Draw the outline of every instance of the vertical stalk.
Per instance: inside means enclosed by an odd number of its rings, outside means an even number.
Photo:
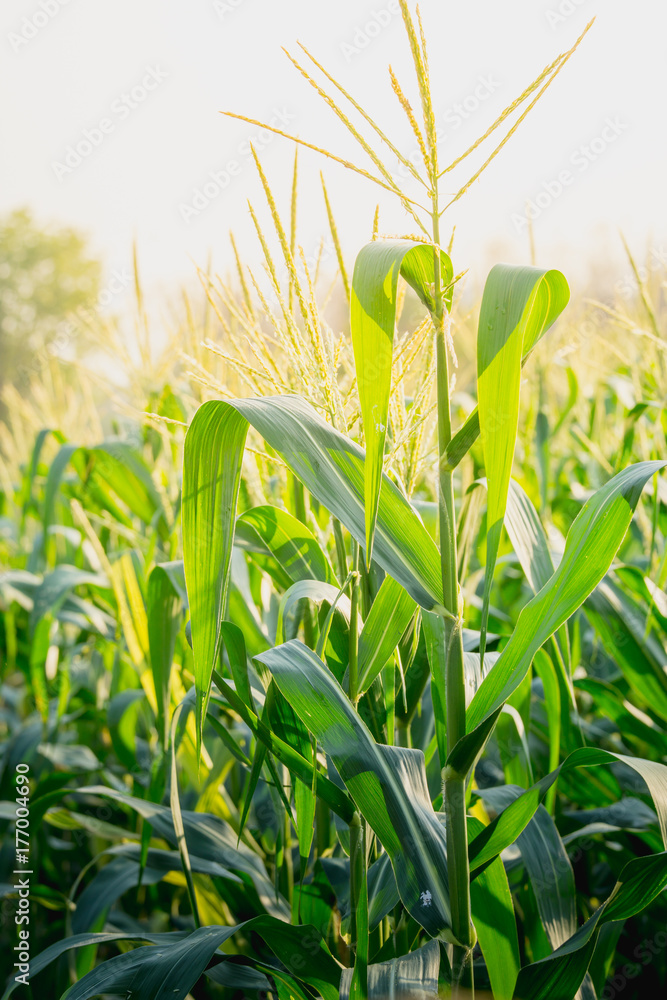
[[[444,606],[452,617],[445,618],[445,673],[447,752],[449,753],[465,733],[465,690],[463,645],[460,614],[456,527],[453,481],[453,474],[447,463],[446,450],[452,436],[449,390],[449,370],[445,326],[446,316],[442,288],[437,184],[433,184],[432,198],[433,210],[432,220],[434,244],[434,307],[433,318],[436,340],[438,434],[439,467],[438,471],[439,517],[443,595]],[[465,787],[466,776],[444,767],[444,800],[446,820],[449,879],[453,934],[457,941],[453,950],[453,998],[459,995],[464,972],[471,956],[472,937]],[[470,962],[472,988],[472,966]]]
[[[366,821],[356,812],[350,825],[350,845],[351,937],[355,960],[350,992],[350,1000],[366,1000],[368,994],[367,975],[369,948],[368,901],[367,886],[367,858]]]
[[[351,582],[351,605],[349,635],[349,664],[348,668],[349,686],[349,699],[356,708],[358,700],[358,644],[359,622],[360,578],[358,570],[359,562],[359,546],[355,544],[354,561],[354,570]]]
[[[293,862],[291,848],[292,828],[289,812],[285,808],[283,820],[282,830],[279,830],[276,854],[277,880],[278,889],[291,905],[293,900],[294,880]],[[277,773],[282,773],[283,784],[288,787],[289,775],[288,769],[282,765]],[[288,788],[288,798],[290,793]]]
[[[347,567],[347,559],[342,529],[340,522],[337,518],[333,517],[332,522],[334,534],[337,563],[341,582],[345,581],[348,572]]]
[[[369,946],[366,820],[357,812],[350,823],[350,892],[351,914],[351,941],[355,957],[354,967],[350,991],[350,1000],[367,1000],[367,974]],[[356,711],[358,700],[358,656],[360,577],[358,570],[359,564],[359,546],[355,542],[353,558],[354,570],[351,575],[351,608],[349,634],[349,698]]]
[[[316,801],[315,827],[316,833],[316,852],[318,858],[322,857],[329,846],[330,838],[330,813],[328,805],[322,799],[318,797]]]

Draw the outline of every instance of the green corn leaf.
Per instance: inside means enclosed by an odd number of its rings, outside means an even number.
[[[667,719],[667,677],[664,670],[665,660],[664,648],[654,635],[646,635],[646,616],[641,607],[608,576],[589,597],[585,605],[586,615],[602,639],[602,643],[621,671],[639,705],[652,709],[663,719]]]
[[[301,882],[303,880],[313,840],[317,798],[312,786],[308,787],[301,781],[297,779],[294,785],[294,797],[296,816],[296,826],[301,864]],[[315,762],[311,746],[310,754],[306,752],[302,755],[311,763]]]
[[[139,930],[133,933],[123,932],[81,933],[66,937],[48,947],[30,960],[30,977],[36,976],[62,955],[71,950],[120,941],[144,942],[159,945],[173,945],[188,936],[188,931],[183,931],[164,933],[152,933]],[[7,1000],[20,985],[13,977],[2,996],[2,1000]]]
[[[367,847],[367,828],[365,820],[357,813],[349,827],[350,837],[349,859],[350,863],[350,936],[354,946],[354,964],[349,987],[350,1000],[367,1000],[368,988],[369,930],[367,867],[368,854]]]
[[[308,648],[298,641],[291,641],[281,646],[267,651],[258,657],[269,669],[282,693],[331,758],[361,812],[390,856],[402,901],[413,917],[434,937],[451,927],[444,832],[433,810],[426,783],[423,754],[419,751],[377,744],[329,670]]]
[[[248,663],[244,636],[242,630],[232,622],[221,621],[221,636],[228,658],[237,694],[251,711],[256,711],[248,673]]]
[[[655,472],[664,467],[665,462],[643,462],[632,466],[617,475],[588,500],[571,526],[561,562],[547,583],[523,609],[511,637],[493,668],[484,679],[467,712],[467,728],[469,733],[500,708],[525,677],[536,652],[574,612],[604,577],[625,535],[645,483]]]
[[[33,605],[30,615],[30,628],[33,632],[38,623],[47,613],[55,615],[71,590],[75,587],[83,585],[93,586],[99,588],[108,588],[110,584],[106,577],[100,574],[88,572],[77,567],[62,563],[45,575],[42,581],[33,591]]]
[[[149,650],[158,708],[157,727],[162,744],[165,749],[170,702],[170,679],[176,640],[179,628],[179,614],[182,604],[182,594],[184,589],[183,563],[179,561],[156,565],[149,575],[147,591],[147,613]]]
[[[386,962],[368,965],[367,1000],[424,1000],[437,996],[440,965],[440,947],[437,941],[431,941],[405,955]],[[340,984],[340,1000],[351,1000],[352,996],[350,989],[353,970],[347,969],[342,972]]]
[[[280,644],[284,641],[286,620],[302,600],[309,600],[319,605],[325,602],[332,606],[335,605],[336,610],[343,615],[348,625],[351,611],[350,599],[345,595],[340,593],[340,588],[331,584],[309,579],[305,579],[292,585],[282,597],[279,607],[276,634],[276,644]]]
[[[40,971],[68,949],[123,939],[147,941],[152,943],[112,958],[98,966],[73,985],[62,998],[69,1000],[91,1000],[101,994],[126,995],[134,1000],[184,1000],[200,977],[220,946],[239,931],[258,934],[268,946],[299,979],[315,988],[324,1000],[337,1000],[341,968],[329,952],[318,931],[310,925],[292,926],[269,916],[260,916],[234,926],[212,926],[199,928],[190,934],[88,934],[67,938],[38,956],[31,964],[31,976]],[[7,1000],[17,984],[14,980],[2,999]]]
[[[591,960],[598,934],[604,925],[613,921],[624,920],[640,912],[652,902],[667,885],[667,852],[647,857],[636,858],[625,865],[610,896],[579,930],[551,955],[522,969],[518,977],[516,993],[517,1000],[572,1000],[582,983]]]
[[[549,760],[549,771],[554,770],[558,765],[560,758],[561,734],[562,727],[561,704],[561,691],[558,680],[558,672],[551,659],[544,650],[539,650],[535,657],[533,665],[535,672],[542,682],[544,696],[543,701],[543,707],[547,718],[548,730]],[[553,815],[553,806],[555,798],[555,786],[547,794],[547,811]]]
[[[101,994],[126,995],[136,1000],[184,1000],[201,975],[218,948],[237,928],[211,927],[199,928],[184,939],[175,941],[167,946],[148,945],[114,957],[94,968],[75,984],[66,994],[67,1000],[88,1000]]]
[[[268,978],[260,972],[248,966],[238,964],[226,959],[209,968],[205,972],[207,978],[223,986],[244,991],[245,996],[249,990],[260,991],[270,994],[271,984]]]
[[[663,844],[667,849],[667,766],[653,761],[618,754],[595,748],[579,748],[571,753],[556,769],[541,779],[520,795],[500,813],[498,817],[475,837],[469,847],[470,864],[473,875],[509,846],[515,842],[535,814],[542,798],[562,773],[580,766],[588,767],[614,763],[618,760],[634,769],[643,779],[653,800],[659,822]]]
[[[359,693],[363,694],[370,686],[396,648],[408,626],[416,608],[415,602],[405,590],[391,577],[387,576],[382,583],[370,610],[359,637]]]
[[[111,438],[92,448],[87,449],[71,443],[62,444],[49,470],[45,491],[44,516],[44,537],[47,538],[49,528],[55,521],[55,506],[62,478],[67,467],[71,463],[93,497],[123,523],[127,523],[126,519],[115,503],[112,494],[130,509],[132,513],[148,525],[154,524],[163,540],[169,536],[169,530],[161,497],[152,479],[149,469],[138,450],[128,441]]]
[[[535,895],[540,919],[552,948],[557,949],[576,932],[576,897],[574,873],[569,858],[554,822],[544,807],[540,804],[531,820],[517,838],[516,842]],[[512,785],[506,785],[479,791],[485,805],[489,805],[498,813],[523,793],[525,789]]]
[[[198,410],[187,433],[184,455],[182,517],[184,567],[190,610],[191,631],[195,670],[197,751],[200,755],[202,727],[209,696],[211,674],[217,660],[220,641],[220,621],[225,618],[233,540],[233,530],[247,427],[247,422],[232,406],[221,408],[208,405]]]
[[[311,925],[293,925],[269,916],[259,916],[240,926],[246,931],[246,935],[252,931],[260,936],[274,953],[292,976],[314,988],[317,993],[325,1000],[338,1000],[338,984],[340,979],[341,967],[331,954],[319,931]]]
[[[183,829],[189,851],[198,857],[215,861],[232,871],[244,873],[249,876],[263,906],[269,914],[284,919],[289,917],[289,909],[284,900],[276,897],[274,886],[261,859],[242,843],[237,843],[236,833],[225,823],[214,815],[181,810]],[[171,810],[161,805],[131,796],[103,786],[90,786],[69,794],[97,795],[116,801],[134,810],[152,825],[156,837],[161,837],[177,848],[179,843]]]
[[[141,849],[139,845],[122,845],[104,852],[114,855],[109,863],[103,866],[76,900],[76,908],[72,916],[72,932],[78,934],[90,930],[94,925],[96,920],[126,892],[138,886],[140,881],[140,861]],[[141,871],[141,885],[153,885],[160,881],[167,873],[181,870],[181,859],[179,853],[162,850],[148,849],[145,868]],[[231,880],[242,885],[242,879],[215,862],[194,857],[190,857],[191,871]]]
[[[472,919],[485,962],[495,1000],[512,1000],[516,981],[520,967],[519,945],[512,897],[502,859],[498,857],[471,883]],[[468,817],[468,836],[473,839],[483,828],[482,822],[474,817]]]
[[[564,309],[569,299],[569,290],[565,278],[559,271],[497,264],[488,275],[484,290],[479,321],[477,345],[479,422],[488,487],[487,520],[487,550],[481,628],[481,651],[483,656],[488,616],[489,600],[504,518],[518,425],[522,358],[527,355]]]
[[[223,694],[226,701],[243,719],[257,739],[261,741],[274,756],[289,769],[291,773],[299,778],[306,784],[312,787],[314,782],[317,795],[323,799],[336,815],[342,819],[345,823],[349,823],[354,813],[354,807],[346,792],[313,767],[312,763],[304,757],[278,736],[252,712],[248,708],[216,670],[213,675],[216,686]]]
[[[380,239],[366,244],[357,255],[353,276],[351,299],[351,330],[359,395],[367,452],[365,472],[365,534],[367,563],[370,567],[381,488],[384,448],[387,431],[394,334],[396,322],[397,292],[399,273],[405,278],[429,310],[433,311],[434,247],[406,239],[392,240]],[[443,284],[449,287],[453,274],[451,260],[447,254],[440,251]]]
[[[336,579],[328,559],[312,532],[298,519],[282,509],[268,505],[252,507],[236,518],[235,541],[249,544],[258,539],[265,553],[274,558],[292,582],[310,579],[335,584]]]
[[[383,852],[377,860],[369,866],[367,875],[368,889],[368,903],[369,931],[374,931],[385,916],[399,903],[400,899],[389,855]],[[350,863],[348,858],[322,857],[319,861],[336,896],[336,904],[341,917],[341,933],[348,934],[350,914]]]
[[[250,774],[244,790],[243,805],[240,815],[239,822],[239,836],[243,832],[252,803],[252,799],[254,795],[261,776],[264,765],[266,763],[268,751],[264,743],[256,742]]]
[[[530,499],[522,488],[515,480],[510,479],[505,517],[505,523],[509,537],[530,587],[536,595],[546,585],[554,572],[554,566],[546,535],[538,514]]]
[[[197,696],[197,724],[198,742],[220,643],[220,622],[225,614],[242,457],[249,422],[260,433],[317,500],[347,527],[360,545],[365,543],[363,486],[364,452],[324,422],[307,403],[294,396],[257,399],[207,402],[197,412],[186,435],[183,483],[183,539],[185,572],[190,607]],[[406,589],[413,599],[428,609],[442,608],[442,588],[438,550],[415,511],[386,476],[381,491],[375,543],[375,560]]]

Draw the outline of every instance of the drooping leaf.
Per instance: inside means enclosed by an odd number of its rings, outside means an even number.
[[[530,821],[547,791],[557,780],[560,774],[580,766],[585,767],[609,764],[619,761],[634,769],[643,779],[653,800],[659,822],[663,843],[667,849],[667,766],[654,761],[627,756],[596,748],[584,747],[573,751],[556,769],[541,779],[520,795],[503,810],[497,818],[476,836],[470,845],[470,863],[473,874],[515,842]]]
[[[336,609],[349,623],[351,606],[349,597],[340,593],[339,588],[331,584],[309,579],[305,579],[292,585],[283,596],[279,606],[276,636],[276,644],[280,644],[286,639],[286,619],[294,611],[301,601],[309,600],[319,605],[325,602],[332,606],[335,604]]]
[[[235,536],[237,543],[259,544],[266,554],[274,558],[292,582],[309,579],[323,581],[332,584],[336,582],[330,563],[314,535],[300,520],[282,509],[268,505],[252,507],[237,518]]]
[[[390,856],[402,901],[411,915],[434,937],[451,925],[444,832],[433,810],[426,783],[423,754],[419,751],[377,744],[330,671],[306,646],[294,640],[260,655],[261,661],[268,667],[283,695],[330,756],[358,807]]]
[[[517,838],[516,842],[533,889],[541,921],[551,946],[555,950],[575,933],[577,927],[576,918],[576,898],[574,874],[569,858],[554,822],[544,807],[540,804],[531,820]],[[483,790],[479,793],[485,803],[499,813],[525,790],[511,784]]]
[[[199,928],[189,934],[129,935],[130,939],[156,940],[153,944],[126,952],[102,963],[73,985],[67,993],[67,1000],[91,1000],[101,994],[123,995],[132,1000],[184,1000],[222,944],[238,931],[257,933],[288,968],[294,966],[297,977],[314,987],[325,1000],[337,1000],[337,985],[341,970],[314,927],[293,926],[271,917],[261,916],[234,926],[211,926]],[[128,935],[89,934],[67,939],[37,958],[40,972],[48,963],[43,960],[48,955],[49,963],[68,948],[111,940],[127,939]],[[14,991],[15,981],[5,994],[4,1000]]]
[[[127,891],[139,885],[141,847],[135,843],[109,849],[106,853],[114,855],[109,863],[103,866],[76,900],[76,908],[72,917],[72,932],[78,934],[90,930],[99,916]],[[168,872],[181,870],[181,858],[177,852],[149,849],[146,866],[141,873],[141,885],[151,885],[161,880]],[[191,857],[192,871],[241,882],[239,877],[215,861]]]
[[[212,672],[219,650],[220,637],[219,624],[225,615],[240,472],[248,425],[252,424],[319,502],[344,524],[361,545],[365,543],[363,486],[364,454],[360,448],[324,422],[307,403],[295,396],[207,402],[197,411],[185,438],[183,502],[183,538],[185,571],[191,615],[197,701],[197,730],[200,737]],[[416,513],[387,476],[382,479],[375,545],[375,559],[420,604],[429,609],[442,607],[442,588],[438,550]]]
[[[216,861],[231,871],[248,875],[267,913],[284,919],[289,910],[284,900],[277,896],[273,884],[260,857],[242,843],[238,843],[236,834],[228,825],[214,815],[182,810],[183,828],[189,851],[197,857]],[[137,798],[103,786],[90,786],[69,794],[97,795],[114,800],[134,810],[151,824],[156,836],[163,838],[177,848],[179,843],[171,810],[161,805]]]
[[[624,867],[610,896],[578,931],[550,956],[523,968],[519,974],[516,993],[517,1000],[570,1000],[576,993],[583,981],[590,963],[599,931],[606,923],[626,919],[642,911],[667,886],[667,853],[633,859]]]
[[[110,584],[106,577],[101,574],[90,572],[71,565],[61,564],[45,575],[42,581],[33,591],[33,605],[30,616],[30,627],[33,631],[41,619],[48,613],[55,614],[62,604],[67,596],[74,587],[86,585],[101,588],[108,588]]]
[[[403,956],[381,963],[368,965],[368,1000],[434,1000],[438,994],[438,979],[440,967],[440,947],[437,941],[432,941]],[[347,969],[342,972],[340,984],[340,1000],[349,1000],[352,970]]]
[[[31,977],[38,975],[52,962],[70,950],[119,941],[136,941],[147,942],[157,945],[166,945],[171,946],[189,935],[187,931],[163,933],[156,933],[144,932],[140,930],[132,933],[122,932],[108,932],[76,934],[63,938],[30,959],[30,973]],[[7,1000],[21,984],[12,977],[1,999]]]

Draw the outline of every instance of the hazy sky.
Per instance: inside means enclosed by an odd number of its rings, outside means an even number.
[[[364,162],[340,124],[286,59],[281,44],[295,50],[298,38],[365,104],[407,153],[415,147],[390,87],[386,67],[390,61],[409,94],[415,95],[408,51],[395,0],[321,2],[308,0],[3,0],[0,16],[2,154],[0,212],[29,204],[39,216],[85,228],[110,270],[127,268],[136,236],[145,281],[169,290],[194,274],[194,262],[204,265],[210,250],[218,270],[229,267],[228,230],[233,229],[247,258],[259,259],[246,204],[249,198],[268,218],[247,142],[254,139],[283,210],[287,215],[293,144],[219,115],[224,108],[276,123],[290,132]],[[665,186],[667,159],[664,74],[667,4],[656,0],[554,0],[423,0],[443,160],[452,159],[470,144],[554,56],[570,47],[591,16],[598,18],[581,47],[496,161],[445,220],[445,229],[457,224],[456,271],[469,267],[479,282],[493,259],[528,259],[525,204],[532,200],[538,263],[561,267],[575,285],[598,260],[620,259],[618,232],[621,228],[639,253],[650,243],[661,254],[667,236]],[[346,251],[351,256],[368,237],[379,194],[382,231],[403,233],[414,229],[379,189],[309,152],[301,158],[300,241],[310,256],[326,228],[318,173],[323,167]],[[484,156],[469,161],[477,168]]]

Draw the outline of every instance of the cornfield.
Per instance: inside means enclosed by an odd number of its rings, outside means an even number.
[[[382,235],[379,217],[348,270],[335,221],[335,193],[321,186],[338,270],[333,290],[298,245],[299,156],[285,210],[253,150],[266,205],[250,211],[266,270],[258,275],[235,254],[237,272],[229,279],[200,271],[202,310],[189,301],[166,351],[155,356],[137,275],[137,362],[110,325],[96,337],[124,363],[127,384],[111,400],[99,377],[81,371],[68,383],[55,360],[34,378],[29,395],[5,389],[0,462],[0,550],[2,926],[8,997],[330,1000],[486,996],[501,1000],[607,1000],[657,995],[667,980],[667,664],[666,317],[663,274],[627,258],[634,291],[613,301],[571,302],[567,278],[558,270],[496,264],[486,278],[480,304],[470,303],[445,214],[500,152],[583,40],[555,59],[471,147],[444,166],[440,162],[422,18],[400,0],[418,104],[391,71],[391,85],[421,153],[419,169],[304,46],[291,62],[358,142],[368,168],[318,150],[396,196],[414,233]],[[451,172],[479,149],[491,151],[456,192],[443,196]],[[339,331],[329,318],[337,296],[349,309],[349,327]],[[385,154],[404,164],[411,183],[400,189]]]

